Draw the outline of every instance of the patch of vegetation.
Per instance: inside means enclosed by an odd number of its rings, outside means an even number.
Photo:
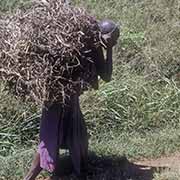
[[[31,104],[26,104],[17,99],[6,90],[4,86],[1,82],[0,87],[0,155],[2,156],[6,156],[9,154],[16,152],[16,150],[20,147],[32,145],[37,138],[39,122],[39,114],[36,107],[35,107]]]
[[[0,157],[0,161],[1,165],[0,170],[0,180],[17,180],[22,179],[26,172],[27,172],[27,168],[29,168],[31,163],[32,157],[32,156],[34,152],[33,150],[25,150],[21,149],[21,151],[18,151],[12,155],[7,157]]]
[[[180,150],[180,144],[178,140],[180,136],[180,127],[179,129],[175,129],[171,127],[167,127],[162,130],[153,131],[142,134],[137,133],[139,132],[125,133],[115,133],[112,131],[108,132],[110,133],[101,134],[97,137],[90,140],[90,149],[95,152],[99,155],[103,156],[104,155],[121,157],[122,155],[133,161],[142,159],[147,158],[152,158],[159,157],[163,155],[168,155],[175,152]]]
[[[19,7],[26,7],[30,5],[30,0],[1,0],[0,3],[0,10],[1,12],[5,12],[9,11],[10,12]]]
[[[119,79],[118,75],[120,74],[119,72],[116,78],[116,75],[113,81],[107,84],[103,84],[98,92],[92,92],[92,94],[86,93],[82,100],[82,107],[86,118],[91,130],[93,135],[97,135],[101,133],[108,133],[110,130],[114,132],[132,132],[145,133],[152,130],[162,129],[168,126],[175,128],[179,127],[180,123],[180,111],[179,113],[180,105],[180,91],[176,83],[167,79],[163,79],[158,81],[147,80],[144,76],[138,76],[125,70],[127,72],[122,72],[122,73]]]
[[[88,0],[84,1],[76,0],[75,2],[84,6],[100,19],[108,18],[114,20],[121,25],[121,37],[115,49],[114,58],[114,69],[113,80],[107,84],[101,82],[100,91],[90,91],[85,93],[81,98],[81,106],[88,126],[90,137],[90,149],[101,155],[115,155],[119,156],[124,155],[131,159],[140,159],[144,157],[153,157],[171,153],[180,150],[180,145],[179,141],[180,133],[180,75],[179,77],[180,69],[180,32],[179,23],[180,13],[179,9],[180,5],[178,0],[136,0],[132,1],[128,0]],[[27,151],[23,149],[28,149],[35,145],[38,134],[40,109],[31,104],[27,104],[16,99],[4,89],[4,85],[0,85],[0,160],[3,164],[0,170],[0,177],[10,180],[19,179],[25,172],[24,164],[28,165],[32,157],[33,150]],[[11,11],[16,8],[29,1],[7,0],[0,0],[0,11]],[[164,174],[154,176],[156,180],[167,179],[174,179],[180,175],[177,173]]]
[[[121,30],[121,38],[118,44],[117,51],[118,59],[119,63],[125,62],[130,64],[134,70],[134,67],[149,76],[161,77],[164,76],[170,78],[176,75],[180,70],[180,59],[179,61],[180,51],[179,47],[180,43],[180,38],[177,38],[180,34],[179,22],[180,12],[179,10],[180,4],[178,0],[137,0],[133,1],[127,0],[103,0],[95,1],[89,0],[82,2],[77,0],[77,2],[88,8],[94,15],[99,17],[99,19],[109,18],[114,20],[120,24]]]

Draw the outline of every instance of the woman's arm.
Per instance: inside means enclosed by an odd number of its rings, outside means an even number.
[[[106,68],[107,75],[106,79],[108,79],[105,81],[109,81],[107,82],[111,81],[112,74],[113,68],[113,64],[112,60],[113,62],[112,58],[113,50],[112,48],[108,48],[107,51],[106,65],[105,69]]]
[[[113,67],[112,56],[112,46],[111,48],[107,48],[106,53],[106,60],[104,57],[103,51],[101,47],[98,47],[97,49],[97,53],[96,62],[95,60],[96,64],[97,72],[100,77],[105,81],[107,82],[111,81]]]

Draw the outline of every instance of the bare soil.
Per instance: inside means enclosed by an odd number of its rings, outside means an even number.
[[[160,158],[147,160],[146,159],[138,162],[135,162],[136,165],[141,165],[151,167],[160,168],[164,168],[175,169],[180,170],[180,153],[175,153],[177,154],[174,154],[170,156],[165,156]]]

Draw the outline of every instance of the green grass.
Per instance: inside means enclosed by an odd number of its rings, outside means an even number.
[[[31,104],[26,104],[17,99],[11,95],[8,91],[4,89],[4,86],[1,82],[0,87],[0,154],[1,156],[5,156],[9,154],[10,153],[14,153],[19,147],[20,146],[29,146],[33,144],[37,136],[38,130],[38,124],[39,126],[38,120],[39,114],[36,107],[35,107]]]
[[[148,132],[142,135],[143,134],[137,133],[121,133],[115,134],[113,131],[105,134],[101,134],[100,137],[90,139],[90,149],[98,153],[96,154],[102,155],[115,156],[119,156],[119,157],[123,155],[127,157],[128,159],[133,161],[136,160],[147,158],[152,158],[159,157],[162,155],[168,155],[175,152],[180,150],[180,144],[179,140],[180,136],[180,129],[175,129],[171,127],[170,127],[165,128],[165,129],[152,132]]]
[[[0,11],[4,12],[8,11],[12,11],[17,8],[20,7],[24,6],[25,7],[29,5],[30,0],[1,0],[0,3]]]
[[[17,180],[22,179],[25,174],[26,173],[28,168],[30,167],[32,156],[34,152],[33,150],[23,150],[22,148],[22,150],[18,152],[18,151],[12,155],[7,157],[0,157],[0,161],[1,165],[0,170],[0,180]]]
[[[120,25],[121,29],[121,39],[119,43],[117,54],[119,55],[119,61],[124,61],[129,63],[133,68],[141,65],[145,73],[149,75],[150,74],[157,77],[162,76],[171,77],[180,71],[179,66],[180,61],[179,59],[180,51],[179,47],[180,43],[180,38],[176,38],[180,35],[179,20],[180,15],[179,6],[179,0],[151,0],[153,1],[145,0],[134,1],[126,0],[102,0],[96,1],[88,0],[83,2],[77,1],[87,7],[95,15],[100,19],[109,18],[114,20]]]
[[[163,154],[167,155],[175,151],[180,150],[180,145],[179,141],[180,135],[180,129],[175,130],[169,127],[163,130],[151,133],[144,134],[143,136],[137,133],[123,133],[120,135],[118,134],[116,135],[112,132],[108,134],[101,134],[102,137],[96,138],[90,140],[90,149],[103,159],[104,155],[112,159],[112,161],[122,156],[126,156],[130,160],[138,160],[144,158],[149,158],[153,157],[154,158],[162,155]],[[1,165],[0,170],[0,179],[5,180],[18,180],[22,178],[25,174],[27,170],[30,165],[33,154],[35,151],[35,146],[34,149],[26,150],[22,149],[13,154],[6,157],[0,157],[0,161]],[[163,177],[180,177],[173,171],[168,173],[160,172],[155,174],[156,180],[161,179]],[[167,134],[168,131],[168,136]]]
[[[179,9],[180,5],[178,0],[137,0],[133,1],[127,0],[90,0],[82,1],[76,0],[75,2],[84,6],[99,19],[108,18],[115,20],[121,26],[121,37],[114,51],[114,67],[113,80],[107,84],[101,82],[100,90],[86,92],[81,98],[81,105],[87,123],[90,136],[90,149],[94,151],[99,155],[118,156],[126,155],[129,159],[134,160],[145,158],[157,157],[166,154],[166,155],[180,150],[180,145],[179,141],[180,133],[180,80],[177,75],[180,70],[180,37],[180,32],[179,23],[180,13]],[[36,147],[38,136],[40,109],[31,104],[19,101],[5,89],[2,83],[0,86],[0,162],[2,165],[0,171],[0,178],[11,180],[19,180],[24,174],[32,158],[33,151],[32,147]],[[12,11],[16,8],[28,3],[28,1],[19,0],[0,0],[0,11],[4,12],[8,11]],[[155,180],[174,179],[178,179],[179,174],[175,172],[162,172],[164,173],[155,175]]]
[[[167,79],[163,79],[158,81],[154,81],[146,79],[145,77],[136,75],[124,68],[126,70],[122,72],[118,71],[118,75],[114,74],[114,80],[107,84],[102,84],[98,92],[87,93],[82,99],[82,108],[88,123],[91,128],[90,129],[94,135],[98,134],[101,132],[108,133],[110,129],[113,133],[135,132],[142,133],[142,134],[153,130],[162,129],[168,126],[175,128],[179,127],[180,123],[180,111],[179,113],[180,105],[180,91],[176,83]],[[117,76],[121,74],[120,78]]]

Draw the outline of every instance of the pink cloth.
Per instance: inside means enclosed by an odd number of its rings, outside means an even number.
[[[38,152],[40,155],[40,164],[41,168],[45,169],[50,172],[53,172],[55,170],[54,161],[51,157],[43,141],[41,141],[38,147]]]

